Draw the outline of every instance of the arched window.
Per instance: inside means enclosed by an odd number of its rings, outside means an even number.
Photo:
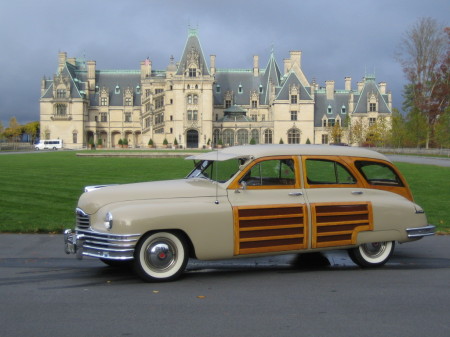
[[[272,144],[273,142],[273,134],[272,130],[268,129],[267,128],[264,132],[264,143],[267,144]]]
[[[251,140],[253,140],[255,144],[259,144],[259,133],[257,129],[253,129],[251,132]]]
[[[237,131],[237,144],[240,145],[248,144],[248,131],[244,129],[241,129]]]
[[[290,129],[288,132],[288,144],[299,144],[300,142],[300,130],[296,129]]]
[[[230,129],[225,129],[223,133],[223,141],[224,145],[229,146],[233,146],[234,144],[234,131]]]
[[[213,145],[217,145],[219,143],[220,137],[220,131],[219,129],[215,129],[213,132]]]

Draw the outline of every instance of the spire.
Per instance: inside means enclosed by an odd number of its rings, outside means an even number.
[[[191,68],[195,68],[199,71],[201,75],[210,75],[210,73],[203,52],[198,36],[198,29],[188,27],[188,36],[186,44],[183,52],[178,70],[176,75],[181,75],[185,74],[187,69]]]

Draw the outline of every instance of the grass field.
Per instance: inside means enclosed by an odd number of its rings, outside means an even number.
[[[0,155],[0,232],[61,232],[62,229],[74,226],[74,209],[84,186],[89,185],[115,183],[123,183],[182,178],[193,168],[192,162],[179,158],[109,158],[77,157],[75,152],[58,152],[19,154],[8,154]],[[407,178],[416,200],[426,210],[430,223],[437,225],[440,231],[450,232],[450,168],[422,165],[400,163],[396,164]]]

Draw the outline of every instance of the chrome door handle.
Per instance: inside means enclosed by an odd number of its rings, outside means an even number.
[[[354,195],[361,195],[364,193],[361,191],[352,191],[351,193]]]
[[[301,196],[304,194],[301,192],[293,192],[289,193],[289,196]]]

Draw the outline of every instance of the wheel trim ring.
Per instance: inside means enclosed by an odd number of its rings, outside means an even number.
[[[175,244],[171,240],[164,238],[157,238],[148,244],[145,250],[144,257],[146,265],[150,270],[156,273],[162,273],[166,272],[172,268],[176,263],[178,259],[178,251]]]

